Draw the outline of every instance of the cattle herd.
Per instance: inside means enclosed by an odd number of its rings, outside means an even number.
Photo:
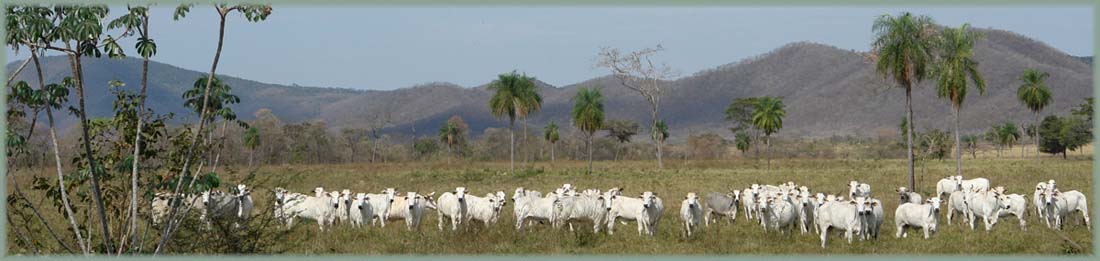
[[[555,228],[566,227],[572,232],[577,222],[592,223],[595,234],[605,227],[608,234],[613,234],[616,223],[636,222],[639,235],[655,235],[665,208],[662,200],[655,192],[645,191],[637,197],[624,196],[623,189],[618,187],[607,190],[587,189],[580,191],[569,183],[545,194],[521,187],[515,189],[509,200],[503,190],[477,197],[464,187],[439,194],[410,192],[399,194],[395,188],[387,188],[378,193],[353,193],[349,190],[327,192],[319,186],[311,195],[290,192],[282,188],[274,188],[274,215],[290,229],[297,218],[315,221],[323,232],[337,224],[345,224],[354,228],[377,225],[384,228],[388,221],[403,220],[408,230],[417,229],[429,208],[437,213],[438,228],[456,230],[476,221],[486,225],[496,223],[508,201],[512,202],[517,232],[535,224],[545,224]],[[797,228],[802,234],[815,233],[820,234],[821,246],[825,247],[829,228],[842,231],[849,245],[855,236],[862,240],[877,239],[880,227],[884,221],[884,204],[872,196],[870,185],[851,180],[846,196],[812,192],[808,187],[789,182],[777,185],[751,184],[748,188],[726,192],[712,192],[701,198],[695,193],[688,193],[681,203],[679,215],[685,237],[691,237],[701,224],[707,227],[723,219],[732,224],[741,211],[746,220],[759,224],[764,231],[791,233]],[[980,220],[986,230],[992,229],[1000,217],[1015,216],[1022,230],[1026,230],[1025,215],[1028,211],[1026,195],[1007,194],[1003,186],[991,187],[988,178],[965,179],[961,176],[948,176],[936,184],[936,194],[924,200],[920,194],[903,187],[895,188],[900,201],[894,212],[895,238],[908,237],[907,228],[922,230],[925,239],[937,230],[940,219],[941,203],[947,206],[947,225],[957,218],[974,230],[976,221]],[[1036,184],[1032,204],[1036,214],[1051,229],[1061,229],[1065,218],[1080,212],[1086,226],[1091,229],[1085,195],[1077,190],[1061,192],[1053,179]],[[208,227],[210,219],[232,220],[235,226],[251,215],[253,204],[247,185],[237,185],[234,192],[227,193],[214,190],[182,197],[187,209],[196,209]],[[153,202],[153,223],[161,223],[169,210],[169,194],[160,193]]]

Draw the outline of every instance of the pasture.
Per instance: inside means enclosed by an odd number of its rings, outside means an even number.
[[[586,163],[577,161],[540,162],[526,165],[517,162],[517,175],[507,175],[507,162],[404,163],[284,166],[264,166],[254,171],[253,195],[256,206],[255,215],[269,215],[273,197],[269,189],[281,185],[293,192],[308,193],[319,185],[329,190],[350,189],[354,192],[376,193],[387,187],[423,193],[451,191],[458,186],[466,186],[474,196],[500,190],[510,194],[520,186],[546,193],[564,183],[572,183],[580,189],[624,187],[626,196],[636,196],[643,191],[657,192],[665,201],[664,215],[656,237],[638,236],[635,223],[616,224],[616,235],[593,234],[589,225],[581,225],[576,232],[536,224],[522,232],[515,232],[511,201],[502,211],[500,222],[487,228],[477,224],[455,232],[437,230],[437,213],[429,209],[418,231],[407,231],[402,221],[392,221],[384,228],[373,226],[357,230],[345,224],[337,224],[333,232],[320,233],[313,221],[300,221],[278,241],[267,240],[265,244],[249,251],[272,253],[379,255],[408,254],[716,254],[1063,254],[1074,250],[1030,211],[1027,218],[1029,230],[1022,232],[1013,216],[1001,220],[991,232],[984,232],[979,221],[975,232],[960,224],[950,225],[942,218],[939,231],[928,240],[921,239],[919,230],[911,230],[909,238],[894,239],[893,213],[899,202],[894,187],[906,185],[905,160],[834,160],[782,159],[773,162],[772,171],[765,170],[764,160],[669,161],[664,172],[657,172],[652,161],[597,162],[594,174],[585,174]],[[848,243],[836,232],[830,232],[827,248],[822,249],[817,234],[801,235],[796,227],[790,235],[762,231],[757,221],[749,222],[741,212],[732,226],[722,222],[704,227],[691,239],[685,239],[678,214],[680,202],[687,192],[706,193],[746,187],[751,183],[772,184],[789,181],[807,186],[814,192],[841,194],[847,192],[846,182],[854,179],[870,184],[875,197],[885,204],[886,217],[878,240]],[[1092,197],[1092,161],[1082,157],[1066,160],[1044,157],[1039,164],[1033,159],[981,159],[964,161],[964,177],[987,177],[994,186],[1006,186],[1008,193],[1026,194],[1030,205],[1034,183],[1051,179],[1057,180],[1061,191],[1078,190]],[[917,167],[918,192],[929,197],[938,179],[954,173],[954,161],[928,161],[923,171]],[[1084,253],[1091,253],[1092,234],[1074,218],[1066,224],[1065,236],[1085,247]],[[230,168],[231,173],[223,178],[223,191],[245,177],[246,171]],[[179,236],[193,238],[210,232],[182,230]],[[60,213],[50,210],[44,213],[62,223]],[[9,235],[9,252],[23,252],[12,245],[13,237]],[[41,192],[27,189],[32,197],[41,197]]]

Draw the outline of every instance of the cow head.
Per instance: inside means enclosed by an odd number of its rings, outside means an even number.
[[[751,184],[749,189],[752,193],[753,197],[754,197],[758,198],[760,193],[761,186],[759,184],[753,183],[755,184]]]
[[[467,193],[467,189],[464,187],[457,187],[454,192],[454,193],[456,197],[460,203],[464,203],[465,201],[465,197]]]
[[[873,208],[874,202],[865,197],[857,197],[853,198],[857,205],[857,213],[860,215],[870,215]]]
[[[495,194],[496,197],[499,202],[501,207],[505,206],[507,204],[506,201],[506,193],[502,191],[497,191]]]
[[[618,195],[616,195],[611,191],[607,191],[602,194],[598,199],[600,199],[605,210],[610,211],[614,200],[617,199]]]
[[[323,187],[317,187],[314,189],[315,195],[315,197],[322,197],[324,195],[324,191]]]
[[[934,214],[939,213],[940,207],[942,200],[938,197],[933,197],[926,200],[926,203],[931,205],[931,210]]]
[[[355,195],[355,199],[352,203],[352,206],[356,208],[356,209],[363,210],[363,206],[365,201],[369,200],[365,193],[358,193]]]
[[[407,194],[404,199],[406,204],[407,209],[412,210],[413,210],[418,203],[418,202],[420,198],[417,194],[416,192],[407,192]]]
[[[690,209],[695,209],[699,208],[699,204],[698,197],[696,193],[692,192],[693,193],[688,193],[685,197],[685,199],[684,204],[688,205]]]
[[[285,204],[285,202],[287,190],[281,187],[277,187],[274,189],[274,193],[276,201],[276,205],[280,205]]]
[[[518,199],[526,196],[526,191],[523,187],[519,187],[517,188],[516,188],[512,197],[512,201],[514,202]]]
[[[561,187],[563,190],[564,191],[573,191],[574,189],[573,185],[570,184],[570,183],[566,183]]]
[[[654,205],[656,195],[657,194],[649,191],[648,191],[641,193],[640,198],[642,199],[643,203],[643,207],[647,209]]]
[[[1035,187],[1035,194],[1040,194],[1046,191],[1047,183],[1043,182],[1039,182]]]
[[[393,203],[397,193],[396,189],[392,188],[386,188],[380,193],[385,195],[385,200],[392,204]]]
[[[1051,190],[1055,190],[1056,189],[1056,185],[1055,180],[1052,179],[1047,182],[1047,188]]]
[[[422,204],[426,207],[432,209],[437,209],[437,205],[436,207],[435,202],[434,195],[437,193],[435,192],[428,193],[430,194],[420,196],[423,201],[420,203]]]
[[[854,180],[849,182],[849,197],[854,197],[856,196],[859,189],[859,182]]]
[[[328,198],[334,209],[339,209],[340,199],[341,201],[339,192],[333,191],[327,193]]]

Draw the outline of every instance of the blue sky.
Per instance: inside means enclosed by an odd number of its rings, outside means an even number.
[[[1094,22],[1091,6],[989,8],[985,7],[906,8],[902,7],[724,7],[718,8],[670,7],[462,7],[458,8],[345,6],[276,6],[267,21],[251,24],[237,14],[229,19],[225,46],[218,73],[271,83],[363,89],[393,89],[431,82],[450,82],[465,86],[483,85],[504,71],[519,70],[558,87],[606,74],[606,70],[592,66],[601,45],[630,50],[662,44],[667,50],[657,57],[684,75],[762,54],[791,42],[809,41],[862,51],[869,49],[872,22],[877,15],[906,11],[928,15],[941,24],[953,26],[969,23],[974,27],[1010,30],[1044,42],[1071,55],[1092,56]],[[198,71],[208,71],[216,44],[217,17],[211,6],[196,6],[184,20],[172,21],[170,5],[153,8],[151,30],[159,48],[154,60]],[[125,8],[112,6],[112,18]],[[21,59],[25,54],[14,56],[9,49],[8,60]],[[123,46],[133,47],[132,40]]]

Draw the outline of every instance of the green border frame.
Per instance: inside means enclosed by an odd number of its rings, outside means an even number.
[[[1100,92],[1100,66],[1096,65],[1100,60],[1096,55],[1100,50],[1100,0],[1058,0],[1041,2],[1022,0],[990,1],[972,0],[953,1],[949,0],[926,0],[917,2],[900,0],[834,0],[828,3],[811,0],[736,0],[732,1],[712,0],[682,0],[678,1],[656,0],[482,0],[321,0],[317,2],[307,2],[288,0],[267,0],[274,5],[294,6],[315,5],[350,5],[431,7],[538,6],[591,6],[674,7],[705,6],[837,6],[858,7],[863,6],[886,7],[902,6],[919,7],[954,7],[991,5],[1002,6],[1093,6],[1094,47],[1093,64],[1093,96]],[[484,255],[480,256],[460,255],[430,255],[362,256],[340,255],[325,256],[309,255],[291,255],[277,256],[263,255],[177,256],[159,256],[155,258],[167,260],[269,259],[286,260],[299,260],[305,258],[315,258],[331,260],[357,260],[365,258],[377,260],[422,260],[448,258],[458,260],[508,260],[520,258],[542,260],[680,260],[684,259],[701,260],[735,260],[808,258],[830,260],[865,259],[883,259],[906,260],[912,259],[1027,260],[1039,257],[1046,259],[1073,260],[1095,260],[1097,252],[1100,248],[1099,226],[1092,229],[1092,255],[1067,256],[1005,255],[966,256],[962,255],[923,255],[919,256],[901,255],[790,255],[673,256],[557,255]],[[1096,181],[1100,178],[1100,158],[1093,158],[1092,200],[1093,213],[1089,213],[1095,221],[1095,211],[1100,209],[1100,187]],[[5,175],[0,181],[0,198],[6,202],[7,195],[6,135],[0,135],[0,172]],[[91,256],[48,256],[49,259],[66,260],[146,259],[152,256]],[[43,258],[38,256],[7,256],[7,222],[0,225],[0,232],[5,238],[0,244],[0,255],[6,260],[22,260]],[[157,0],[145,1],[110,0],[97,0],[93,2],[109,4],[148,3],[172,5],[187,1]],[[63,0],[57,1],[40,1],[12,0],[4,4],[35,3],[86,3],[86,1]],[[1100,141],[1100,121],[1094,121],[1093,141]],[[255,2],[256,1],[194,1],[199,4],[209,4],[219,2]],[[6,117],[0,117],[0,127],[7,128]],[[0,88],[0,97],[6,97],[8,88]],[[6,102],[0,105],[0,110],[6,114],[8,108]],[[1093,146],[1093,155],[1100,155],[1100,146]],[[6,204],[0,208],[0,215],[6,215]],[[1100,112],[1100,108],[1094,107],[1094,115]],[[0,28],[0,33],[5,32],[6,28]],[[6,59],[6,51],[0,57]]]

